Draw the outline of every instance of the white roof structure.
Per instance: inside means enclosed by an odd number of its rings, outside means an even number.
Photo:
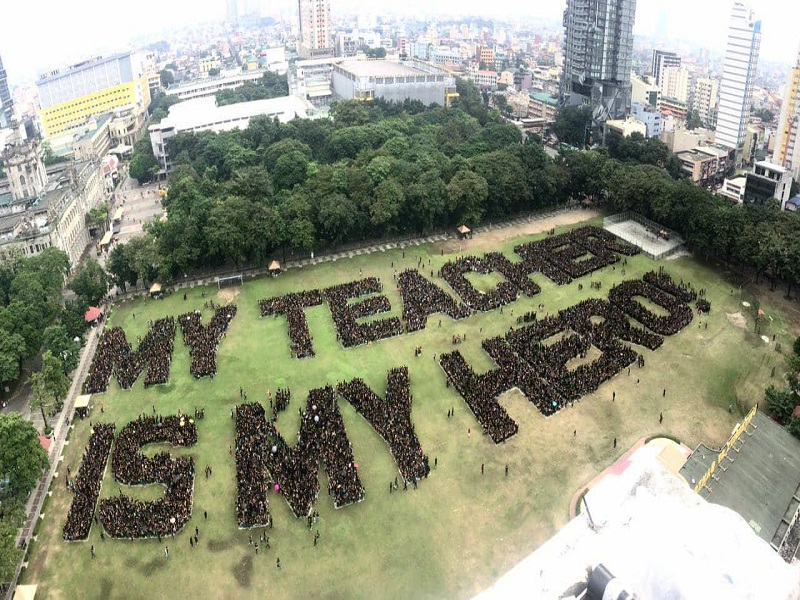
[[[169,116],[159,123],[149,127],[149,132],[172,130],[176,132],[185,131],[198,131],[211,130],[216,132],[248,127],[250,117],[261,115],[276,117],[282,122],[288,122],[295,118],[307,118],[311,106],[301,98],[292,96],[238,103],[217,107],[215,97],[210,96],[185,101],[174,105],[169,109]]]
[[[728,600],[797,600],[800,596],[800,563],[787,564],[738,514],[724,507],[709,503],[693,492],[683,479],[668,470],[658,459],[658,448],[646,444],[630,457],[631,463],[620,475],[608,475],[587,493],[586,499],[594,524],[593,528],[584,510],[552,538],[477,597],[481,600],[524,598],[558,598],[574,584],[585,579],[587,568],[602,564],[620,579],[626,591],[637,594],[637,600],[672,598],[686,600],[724,598]]]

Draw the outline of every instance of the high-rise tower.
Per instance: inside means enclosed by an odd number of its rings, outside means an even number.
[[[633,39],[633,27],[635,18],[636,0],[568,0],[564,16],[564,66],[561,84],[560,100],[562,105],[584,104],[591,107],[595,122],[622,117],[629,111],[631,102],[631,74]]]
[[[13,107],[13,102],[10,93],[7,81],[7,74],[2,62],[2,57],[0,57],[0,126],[8,126],[12,123]]]
[[[331,31],[331,25],[330,4],[329,0],[298,0],[300,39],[298,51],[302,58],[317,58],[333,56],[334,52]]]
[[[753,87],[757,69],[761,37],[761,21],[757,19],[752,8],[737,1],[733,6],[729,28],[722,80],[720,86],[720,98],[717,115],[716,136],[715,143],[731,148],[739,149],[746,132],[747,121],[750,111]]]
[[[800,135],[800,51],[796,62],[790,73],[787,83],[781,111],[779,125],[776,135],[773,157],[774,162],[792,171],[795,180],[800,182],[800,143],[797,139]]]

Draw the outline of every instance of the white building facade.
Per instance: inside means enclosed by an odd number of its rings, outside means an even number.
[[[753,86],[758,64],[761,36],[761,21],[757,19],[752,8],[737,1],[733,6],[729,28],[717,116],[716,143],[732,148],[739,148],[742,143],[750,110]]]

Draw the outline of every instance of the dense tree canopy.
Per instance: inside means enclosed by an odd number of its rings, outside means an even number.
[[[28,258],[20,257],[4,262],[0,267],[0,386],[18,378],[23,360],[35,356],[42,343],[44,330],[60,313],[59,297],[70,264],[66,254],[52,247],[39,254]]]
[[[228,89],[217,92],[216,97],[219,106],[249,101],[267,99],[285,96],[289,94],[288,80],[286,75],[279,75],[273,72],[267,71],[261,80],[255,83],[247,83],[235,89]]]
[[[8,491],[13,496],[23,500],[33,488],[35,484],[48,464],[47,455],[39,442],[38,433],[30,421],[23,419],[21,414],[17,413],[0,414],[0,474],[4,479],[8,477]]]
[[[552,160],[532,138],[523,143],[518,127],[504,122],[472,84],[457,79],[458,97],[450,108],[423,105],[418,102],[334,102],[330,119],[306,119],[283,123],[263,117],[252,119],[247,130],[219,133],[179,134],[168,141],[168,150],[175,164],[165,205],[170,219],[147,224],[148,236],[115,250],[108,265],[117,283],[178,277],[187,272],[208,267],[258,265],[285,251],[319,249],[389,235],[421,233],[465,223],[472,226],[520,213],[585,199],[608,204],[614,210],[634,210],[682,233],[694,251],[752,269],[756,278],[785,283],[789,293],[800,280],[800,220],[771,208],[737,207],[683,180],[679,163],[660,140],[608,135],[606,149],[581,152],[568,151]],[[584,108],[563,110],[557,132],[566,143],[582,145],[591,114]]]
[[[90,306],[94,306],[100,303],[108,291],[110,283],[108,276],[104,270],[97,261],[90,257],[83,263],[68,286],[84,303]]]

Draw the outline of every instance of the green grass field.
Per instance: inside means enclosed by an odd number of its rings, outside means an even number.
[[[519,314],[544,302],[547,311],[555,311],[592,296],[605,297],[612,283],[639,276],[658,265],[642,255],[629,260],[626,276],[609,268],[592,277],[604,283],[600,292],[590,289],[588,277],[561,288],[538,276],[543,293],[531,299],[523,297],[503,311],[481,314],[460,322],[433,315],[424,331],[345,351],[337,342],[327,304],[306,310],[317,356],[299,361],[290,357],[285,318],[259,318],[258,299],[373,276],[380,276],[396,316],[401,312],[400,297],[393,284],[393,271],[415,266],[422,255],[426,277],[459,249],[451,246],[430,246],[380,253],[299,269],[224,291],[197,288],[156,301],[142,301],[114,307],[110,323],[124,327],[130,341],[146,332],[148,320],[201,308],[205,300],[235,301],[240,309],[218,351],[218,373],[214,380],[194,380],[189,374],[189,356],[178,331],[169,384],[145,391],[142,376],[132,390],[121,390],[113,379],[108,394],[95,396],[92,420],[115,421],[118,429],[154,405],[163,415],[205,407],[197,446],[172,452],[193,454],[197,465],[193,519],[186,530],[168,541],[172,560],[164,560],[163,546],[156,541],[102,541],[96,524],[87,543],[64,543],[60,536],[71,498],[63,486],[66,464],[76,473],[89,432],[89,420],[76,422],[22,581],[38,584],[41,597],[62,598],[242,597],[363,598],[388,597],[467,597],[486,587],[565,524],[571,496],[639,438],[661,432],[674,435],[692,447],[701,441],[720,444],[727,438],[740,411],[728,414],[729,403],[744,409],[762,398],[774,364],[780,374],[784,357],[753,333],[753,321],[746,313],[746,329],[731,323],[726,313],[744,312],[737,292],[714,270],[687,258],[664,262],[671,276],[706,288],[713,307],[706,329],[696,320],[655,352],[644,351],[647,367],[620,375],[572,407],[546,420],[518,391],[508,392],[503,403],[520,426],[518,435],[498,446],[485,436],[461,397],[450,387],[433,357],[450,350],[453,333],[468,335],[458,348],[477,371],[492,367],[479,342],[506,331]],[[387,492],[397,470],[384,442],[347,402],[339,402],[367,496],[360,504],[334,511],[323,477],[317,509],[321,513],[319,546],[303,520],[295,519],[283,498],[271,494],[271,549],[256,556],[235,520],[235,469],[229,449],[235,436],[230,410],[239,400],[240,385],[251,400],[266,403],[266,391],[289,386],[293,402],[277,421],[282,434],[291,444],[299,426],[298,410],[310,389],[360,376],[382,397],[387,369],[408,364],[414,401],[412,417],[424,450],[439,466],[416,490]],[[494,242],[479,237],[465,245],[465,254],[499,250],[511,256],[513,246],[536,235]],[[788,346],[793,326],[767,304],[762,306],[773,319],[764,332]],[[145,499],[157,497],[161,487],[125,488],[124,493]],[[119,492],[108,467],[101,498]],[[199,527],[200,547],[190,548],[187,530]],[[496,277],[469,276],[476,285],[494,285]],[[207,463],[214,468],[209,480],[202,472]],[[97,548],[97,559],[90,558],[90,544]],[[414,358],[416,346],[423,346],[423,356]],[[281,558],[282,570],[275,569],[276,556]],[[455,419],[445,416],[455,406]]]

